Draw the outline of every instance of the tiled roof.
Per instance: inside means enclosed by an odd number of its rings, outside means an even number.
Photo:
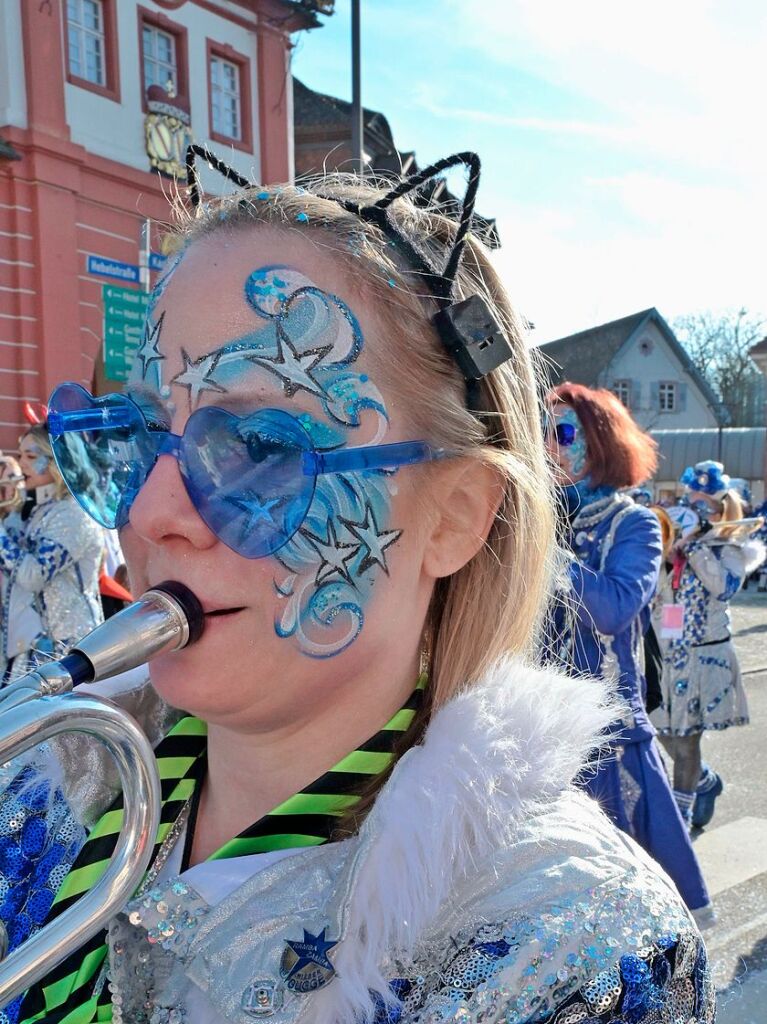
[[[539,350],[550,362],[550,375],[553,385],[566,380],[591,386],[595,386],[601,374],[631,335],[648,316],[654,312],[652,308],[540,345]]]
[[[708,459],[720,459],[720,431],[715,428],[704,429],[674,430],[650,430],[651,435],[658,442],[659,467],[655,478],[662,480],[678,480],[686,467]],[[761,479],[764,470],[766,427],[748,428],[728,428],[721,431],[721,459],[726,471],[731,477],[749,480]]]
[[[340,143],[351,138],[351,105],[348,101],[312,90],[298,79],[293,78],[294,129],[297,148],[302,141],[325,142],[327,146],[327,166],[333,167],[333,151],[339,149]],[[414,173],[419,169],[414,152],[397,150],[389,123],[385,114],[363,107],[363,149],[370,158],[368,166],[373,173],[397,175]],[[416,196],[416,201],[424,205],[436,202],[449,215],[458,215],[459,201],[449,192],[443,179],[438,178],[424,184]],[[475,213],[473,226],[476,234],[492,249],[500,246],[495,220]]]

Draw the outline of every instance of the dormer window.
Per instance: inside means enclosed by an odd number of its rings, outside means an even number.
[[[676,382],[660,382],[658,388],[658,406],[659,412],[664,413],[676,412],[677,407],[677,387]]]

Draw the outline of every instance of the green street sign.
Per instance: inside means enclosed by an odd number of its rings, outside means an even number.
[[[144,319],[149,302],[149,294],[135,289],[106,284],[102,286],[103,318],[103,339],[104,369],[106,378],[115,381],[123,381],[127,380],[135,352],[142,339]]]

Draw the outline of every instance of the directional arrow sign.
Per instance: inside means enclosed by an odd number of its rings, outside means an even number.
[[[104,343],[104,363],[105,375],[110,381],[126,381],[136,349],[141,341],[145,316],[149,301],[149,297],[145,292],[113,285],[102,285],[102,296],[104,315],[103,327]]]

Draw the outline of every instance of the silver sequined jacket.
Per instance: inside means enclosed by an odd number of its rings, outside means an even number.
[[[575,680],[509,660],[436,713],[422,744],[403,755],[357,837],[296,853],[258,872],[213,908],[180,876],[138,896],[110,926],[111,988],[116,1021],[182,1024],[192,1003],[196,1021],[250,1024],[257,1018],[280,1024],[396,1024],[545,1022],[549,1024],[712,1024],[716,1013],[703,942],[669,878],[572,783],[616,709],[603,683]],[[84,736],[53,741],[70,804],[82,821],[92,820],[112,797],[111,778],[98,768],[99,754]],[[150,689],[140,688],[119,696],[145,722],[159,729]]]
[[[62,655],[70,645],[94,628],[103,618],[99,595],[98,578],[104,550],[103,530],[69,497],[56,499],[49,488],[39,488],[46,493],[47,500],[39,501],[26,522],[15,512],[0,524],[0,566],[3,578],[3,606],[2,619],[4,659],[15,658],[13,676],[21,674],[34,664],[34,652],[38,652],[43,660]]]

